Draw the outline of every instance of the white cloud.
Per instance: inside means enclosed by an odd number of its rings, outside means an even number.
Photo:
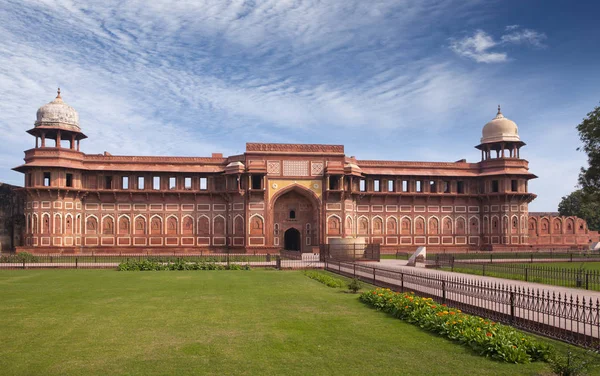
[[[537,47],[544,47],[542,41],[546,39],[546,34],[529,29],[520,29],[520,25],[507,25],[504,30],[511,32],[501,36],[499,42],[483,30],[476,30],[472,36],[467,36],[458,40],[452,40],[449,47],[457,54],[471,59],[480,63],[500,63],[509,61],[508,54],[497,50],[509,44],[526,45],[531,45]]]
[[[453,51],[459,55],[473,59],[477,62],[486,63],[498,63],[507,61],[507,53],[493,52],[489,50],[498,45],[493,38],[482,30],[477,30],[473,36],[469,36],[459,40],[455,40],[451,42],[450,47]]]
[[[547,38],[545,34],[529,29],[524,29],[520,30],[517,30],[508,34],[502,35],[501,40],[503,43],[512,44],[528,44],[537,47],[544,47],[543,41]]]

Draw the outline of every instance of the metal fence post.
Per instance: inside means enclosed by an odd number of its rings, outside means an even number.
[[[22,265],[23,269],[26,269],[25,261],[23,258],[23,262],[22,264],[23,266]]]
[[[483,269],[482,270],[482,275],[485,276],[485,264],[482,264]]]
[[[75,260],[75,268],[78,269],[78,257],[76,257]]]
[[[529,268],[525,267],[525,280],[527,283],[528,279],[528,269]]]
[[[281,269],[281,258],[278,254],[276,257],[276,269],[282,270]]]
[[[401,273],[401,292],[404,292],[404,273]]]
[[[585,277],[585,289],[588,290],[589,290],[589,272],[586,272]]]
[[[510,291],[510,316],[511,316],[510,320],[511,324],[514,323],[515,315],[515,300],[514,291]]]
[[[445,304],[446,304],[446,281],[444,280],[442,280],[442,303]]]
[[[354,262],[353,267],[353,275],[355,279],[356,277],[356,265]]]
[[[373,268],[373,284],[375,284],[376,280],[376,270],[377,269]]]

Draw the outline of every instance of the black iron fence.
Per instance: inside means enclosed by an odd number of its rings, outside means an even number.
[[[554,267],[550,265],[546,266],[539,265],[488,263],[466,263],[452,260],[447,263],[438,263],[439,267],[447,269],[451,271],[493,277],[513,279],[559,286],[581,288],[588,290],[593,290],[600,291],[600,271],[596,270],[586,270],[583,266],[579,267],[568,268]]]
[[[0,256],[0,269],[100,269],[104,268],[109,269],[117,268],[120,263],[131,261],[136,261],[140,262],[145,260],[166,263],[170,262],[209,263],[215,263],[223,265],[238,264],[253,267],[268,267],[282,269],[298,269],[322,267],[318,255],[310,257],[295,259],[269,254],[224,254],[188,254],[175,256],[167,255],[134,254],[70,255],[44,255],[16,254]]]
[[[329,260],[348,261],[380,261],[380,244],[321,244],[319,248],[320,250],[320,257],[321,261]]]
[[[399,292],[411,291],[419,295],[432,298],[439,302],[488,319],[509,324],[521,329],[577,345],[598,350],[600,346],[599,334],[600,330],[600,301],[596,299],[586,298],[537,289],[524,288],[495,283],[485,282],[464,278],[413,271],[409,272],[383,269],[361,264],[333,261],[328,261],[324,264],[326,270],[350,277],[354,277],[374,285],[390,288]]]
[[[569,252],[561,251],[516,252],[482,252],[460,253],[451,253],[429,254],[427,263],[432,264],[443,263],[447,264],[453,261],[484,263],[497,263],[518,262],[522,263],[527,262],[531,263],[538,262],[567,262],[590,261],[600,261],[600,253],[597,251],[591,251],[573,251]]]

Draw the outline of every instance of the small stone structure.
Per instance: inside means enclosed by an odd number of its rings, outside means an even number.
[[[335,238],[329,239],[330,253],[335,253],[337,257],[355,259],[359,259],[364,257],[366,246],[366,239],[363,237],[353,237],[349,238]]]
[[[408,261],[407,266],[416,266],[417,261],[418,262],[423,263],[426,261],[426,246],[422,246],[417,248],[416,252],[410,257]]]

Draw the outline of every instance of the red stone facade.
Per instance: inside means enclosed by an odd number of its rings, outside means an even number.
[[[528,162],[519,156],[520,141],[481,143],[482,159],[479,163],[455,162],[414,162],[361,160],[344,155],[344,146],[334,145],[247,143],[245,154],[226,157],[216,153],[209,157],[161,157],[90,155],[79,151],[79,141],[85,137],[70,112],[53,122],[48,117],[66,108],[59,96],[52,104],[59,110],[40,108],[35,128],[28,132],[36,137],[36,147],[25,152],[25,164],[14,169],[25,174],[25,244],[17,250],[38,253],[192,252],[207,251],[263,252],[290,249],[311,252],[331,238],[361,236],[390,250],[411,250],[426,244],[430,250],[471,250],[495,248],[530,249],[532,245],[540,247],[587,245],[592,235],[580,218],[548,218],[548,230],[543,230],[546,218],[529,216],[528,205],[536,196],[528,191],[528,180],[536,177],[529,172]]]

